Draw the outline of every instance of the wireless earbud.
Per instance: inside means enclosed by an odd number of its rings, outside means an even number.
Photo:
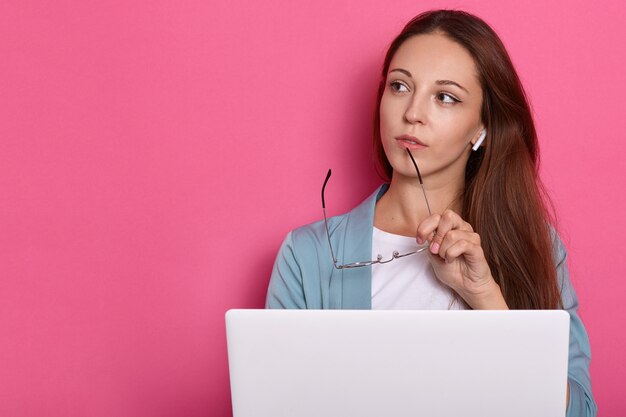
[[[481,145],[484,140],[486,136],[486,129],[483,129],[478,139],[472,148],[475,151],[477,151]]]

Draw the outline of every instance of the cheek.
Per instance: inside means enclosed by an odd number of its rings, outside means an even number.
[[[445,130],[442,134],[442,136],[447,139],[445,141],[451,145],[457,145],[465,142],[468,134],[468,130],[464,128],[460,128],[456,125],[451,123],[446,125]]]
[[[384,95],[379,109],[380,127],[380,132],[384,141],[386,134],[390,134],[389,130],[392,129],[393,131],[393,126],[397,124],[402,122],[400,110],[398,104],[390,100],[385,100]]]
[[[454,112],[447,112],[440,115],[441,116],[437,121],[437,128],[440,138],[448,144],[452,146],[466,146],[472,138],[479,126],[479,122],[474,115],[462,114]]]

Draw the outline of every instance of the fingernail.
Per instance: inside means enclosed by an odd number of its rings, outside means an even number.
[[[418,244],[422,245],[424,242],[418,235],[416,239]]]
[[[431,245],[431,252],[435,254],[437,254],[440,247],[440,245],[438,243],[434,242]]]

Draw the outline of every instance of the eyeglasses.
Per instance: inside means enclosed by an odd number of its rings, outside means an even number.
[[[425,251],[429,246],[425,246],[414,251],[402,254],[397,251],[393,251],[391,258],[384,260],[382,255],[378,254],[376,260],[362,261],[344,264],[339,264],[335,256],[331,243],[326,214],[325,209],[325,201],[324,194],[327,183],[331,175],[331,170],[329,169],[324,182],[321,193],[322,201],[322,206],[324,215],[325,227],[328,241],[334,266],[337,269],[344,269],[362,267],[377,264],[384,264],[400,258]],[[422,178],[416,163],[408,148],[407,151],[415,167],[422,190],[429,214],[432,215],[430,207],[423,184]]]

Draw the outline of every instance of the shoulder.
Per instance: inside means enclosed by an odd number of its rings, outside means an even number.
[[[568,255],[564,244],[559,234],[552,225],[550,227],[552,246],[553,258],[557,274],[557,283],[560,291],[563,304],[563,308],[567,310],[571,313],[575,313],[579,305],[577,295],[575,289],[571,280],[569,270],[567,264],[567,257]]]
[[[297,228],[290,231],[285,238],[277,255],[273,268],[267,293],[266,308],[323,308],[327,301],[323,288],[327,288],[333,272],[333,265],[324,219]],[[328,218],[329,230],[339,230],[346,222],[346,214]],[[342,236],[346,233],[333,233],[330,238],[334,247],[342,247],[338,242],[338,236]]]
[[[333,243],[343,238],[352,223],[372,225],[373,221],[374,209],[376,202],[388,188],[388,184],[383,184],[359,204],[348,212],[328,218],[328,234]],[[327,242],[325,221],[323,219],[294,229],[289,233],[293,243],[297,245],[319,245],[321,241],[324,245]]]
[[[549,224],[549,229],[550,237],[552,244],[552,255],[556,267],[562,266],[565,262],[567,257],[567,252],[564,244],[557,230],[553,225]]]
[[[567,268],[567,251],[563,242],[558,232],[553,225],[549,225],[551,244],[552,242],[552,257],[557,274],[558,285],[564,299],[565,304],[566,293],[570,293],[571,285],[569,277],[569,272]]]
[[[326,240],[326,227],[324,219],[298,227],[290,231],[288,235],[293,243],[299,246],[304,245],[318,245]],[[350,212],[328,218],[328,231],[331,237],[335,235],[345,228]]]

